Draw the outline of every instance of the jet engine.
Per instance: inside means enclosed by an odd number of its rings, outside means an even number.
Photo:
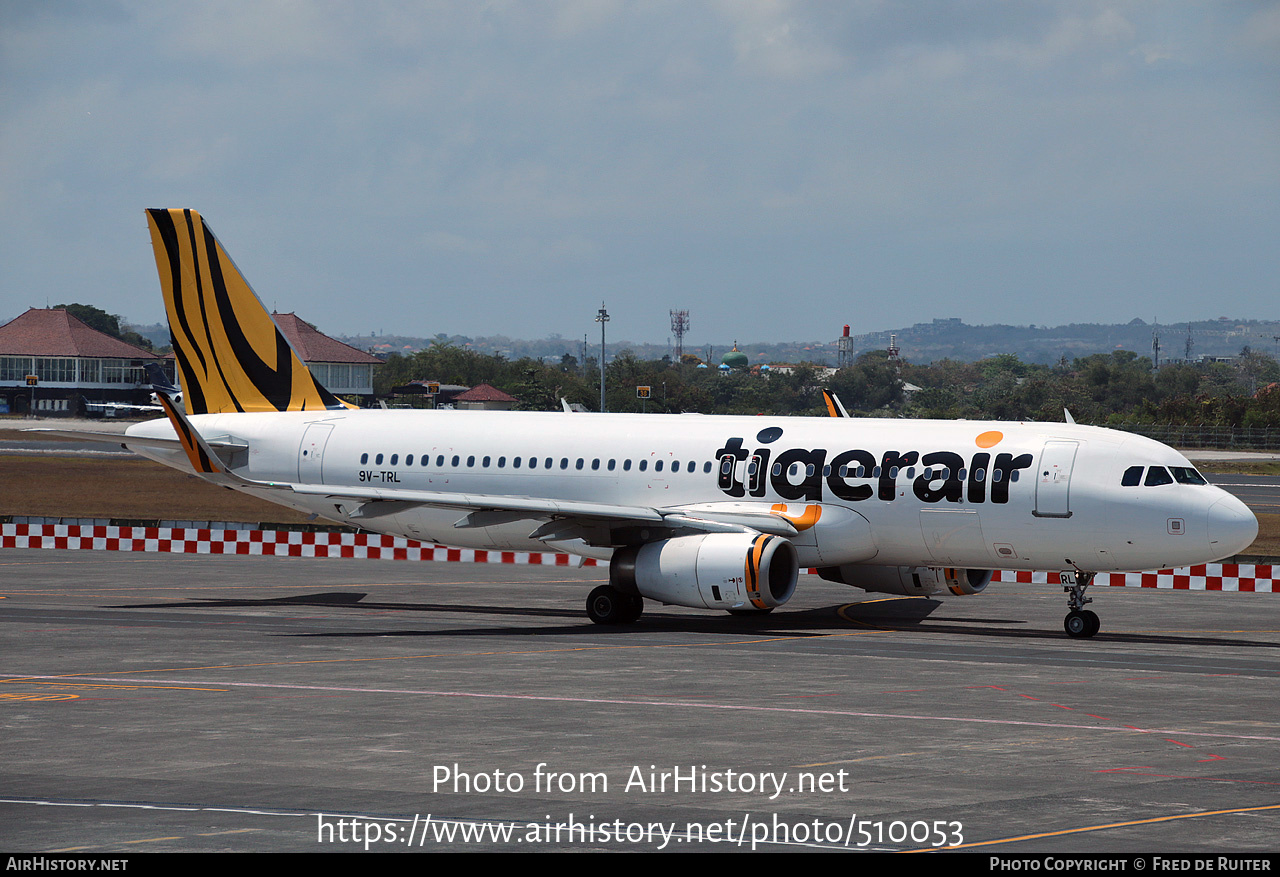
[[[713,533],[693,536],[684,536],[616,549],[610,562],[610,583],[622,593],[637,593],[644,597],[664,603],[699,608],[767,610],[786,603],[794,593],[798,577],[798,553],[787,539],[775,535],[742,533]]]
[[[957,595],[973,595],[981,593],[991,581],[993,574],[992,570],[924,567],[894,567],[854,564],[819,568],[817,573],[825,580],[846,584],[874,592],[905,595],[930,595],[946,589]]]

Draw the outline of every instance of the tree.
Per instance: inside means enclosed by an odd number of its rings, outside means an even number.
[[[91,328],[146,350],[153,350],[153,343],[144,336],[130,329],[121,327],[121,316],[110,314],[95,306],[77,303],[55,305],[55,309],[62,309]]]

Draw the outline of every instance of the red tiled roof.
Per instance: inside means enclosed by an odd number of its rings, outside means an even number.
[[[154,360],[159,358],[156,354],[134,346],[90,327],[64,310],[30,308],[27,312],[0,327],[0,355],[14,355],[138,359]]]
[[[323,334],[292,313],[276,313],[272,316],[282,332],[304,362],[311,363],[341,363],[382,364],[382,360],[374,356]]]
[[[454,402],[517,402],[517,399],[487,384],[480,384],[454,397]]]

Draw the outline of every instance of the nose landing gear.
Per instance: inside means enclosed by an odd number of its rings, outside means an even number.
[[[1071,586],[1064,586],[1064,591],[1070,594],[1068,601],[1069,611],[1064,620],[1064,630],[1070,638],[1090,638],[1100,630],[1100,620],[1097,613],[1083,608],[1093,600],[1085,596],[1085,590],[1093,581],[1095,573],[1076,569],[1070,573],[1065,571],[1061,573],[1064,582],[1069,575],[1074,577],[1075,584]]]

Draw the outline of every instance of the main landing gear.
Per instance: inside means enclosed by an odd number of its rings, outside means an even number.
[[[634,622],[641,616],[644,606],[643,598],[636,594],[627,594],[610,585],[601,585],[592,590],[587,599],[586,608],[589,619],[598,624],[621,624]]]
[[[1074,576],[1075,584],[1071,586],[1064,586],[1064,591],[1070,594],[1068,602],[1069,611],[1064,620],[1064,628],[1067,635],[1073,638],[1090,638],[1100,630],[1100,620],[1097,614],[1090,610],[1084,609],[1085,605],[1093,601],[1085,595],[1085,590],[1093,581],[1095,573],[1076,569],[1073,573],[1061,572],[1064,582],[1069,574]]]

